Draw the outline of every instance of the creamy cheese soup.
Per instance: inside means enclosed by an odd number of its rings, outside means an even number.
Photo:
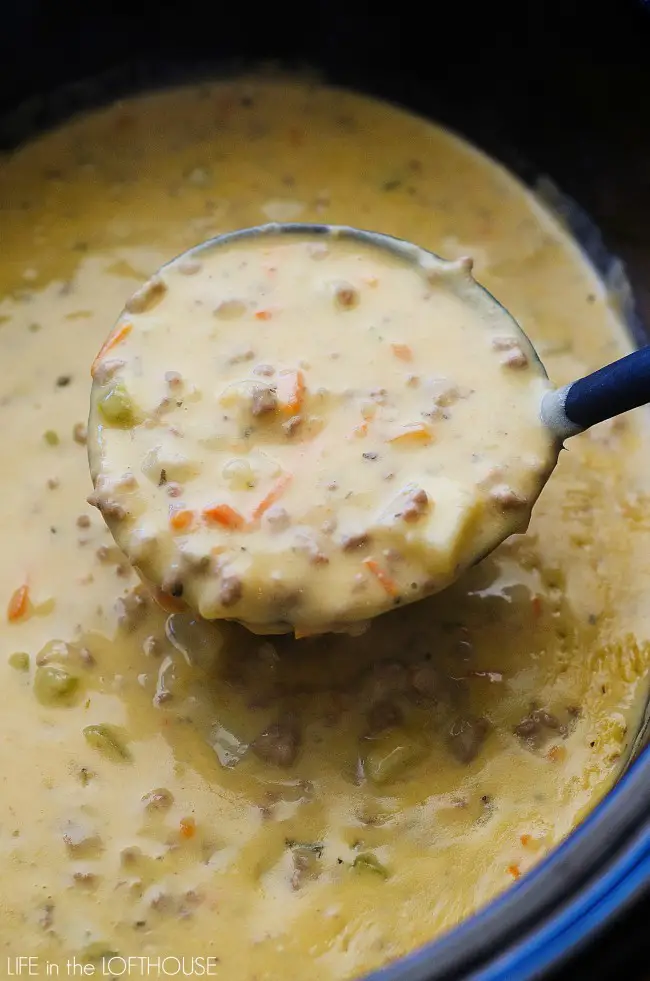
[[[384,103],[306,82],[246,79],[144,95],[80,117],[18,149],[0,162],[0,392],[3,477],[0,651],[0,838],[3,878],[0,894],[0,942],[3,956],[37,955],[64,967],[72,956],[100,964],[102,955],[211,957],[226,981],[334,981],[361,976],[443,933],[518,879],[572,829],[612,785],[629,750],[645,695],[649,653],[650,472],[643,411],[573,438],[534,510],[531,525],[444,592],[376,618],[362,636],[259,637],[232,623],[198,621],[187,613],[165,613],[150,599],[87,497],[92,492],[85,447],[91,363],[130,296],[169,258],[220,232],[275,220],[323,221],[377,228],[416,242],[449,259],[474,256],[476,276],[521,322],[558,386],[621,355],[628,347],[603,285],[559,223],[508,172],[448,132]]]
[[[89,445],[97,505],[127,557],[168,596],[182,599],[207,619],[234,617],[261,632],[293,629],[300,635],[343,627],[437,591],[511,533],[524,531],[542,481],[557,459],[557,442],[541,421],[540,403],[549,385],[542,366],[514,321],[472,278],[470,261],[444,262],[423,251],[401,256],[369,240],[338,233],[319,238],[271,230],[186,254],[167,266],[135,293],[95,361]]]

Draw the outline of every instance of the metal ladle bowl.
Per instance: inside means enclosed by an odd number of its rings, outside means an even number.
[[[454,278],[454,288],[463,299],[467,300],[485,323],[498,326],[507,325],[508,330],[520,338],[522,348],[537,361],[538,374],[547,377],[543,364],[529,339],[517,322],[495,297],[472,277],[472,260],[463,258],[452,263],[412,243],[386,234],[344,226],[310,223],[271,223],[222,234],[190,249],[161,268],[200,258],[207,252],[252,239],[276,236],[297,236],[326,239],[345,239],[385,251],[433,276],[443,276],[451,270],[464,273]],[[561,388],[547,389],[540,398],[540,419],[549,432],[558,453],[565,440],[599,423],[650,401],[650,345]],[[475,549],[456,571],[456,576],[494,550],[513,530],[504,532],[502,524],[492,529],[479,526],[476,533]],[[99,471],[95,440],[89,440],[89,457],[93,475]],[[547,471],[540,477],[539,492],[554,469],[557,452]],[[257,625],[245,624],[256,632],[278,632],[277,625],[262,629]],[[439,589],[449,585],[450,580],[441,583]],[[352,629],[355,625],[351,618],[347,625]],[[90,426],[95,427],[91,413]],[[292,629],[286,625],[279,630]]]

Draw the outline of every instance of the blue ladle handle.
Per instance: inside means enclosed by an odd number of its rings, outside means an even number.
[[[562,440],[588,429],[598,423],[650,402],[650,349],[649,345],[559,389],[547,393],[542,400],[542,417],[547,426]]]

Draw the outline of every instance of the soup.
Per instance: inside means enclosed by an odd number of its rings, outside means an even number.
[[[129,560],[169,598],[181,599],[207,619],[237,619],[258,633],[293,632],[303,637],[349,626],[439,591],[512,533],[526,530],[531,508],[558,456],[558,441],[541,420],[540,404],[550,384],[527,339],[504,310],[472,278],[470,260],[446,263],[423,251],[407,259],[356,235],[307,236],[294,225],[291,232],[259,232],[180,256],[136,291],[93,363],[89,450],[95,492],[92,498]]]
[[[412,240],[450,259],[473,255],[476,275],[519,319],[559,386],[627,351],[627,343],[603,285],[562,227],[511,175],[454,135],[382,102],[308,83],[261,78],[216,83],[137,97],[77,119],[15,151],[0,166],[3,260],[0,267],[2,449],[5,465],[0,592],[7,604],[1,627],[2,716],[0,832],[5,864],[0,934],[6,955],[34,954],[62,966],[73,956],[93,962],[112,954],[211,958],[211,972],[232,981],[352,978],[388,962],[449,929],[524,874],[585,815],[612,785],[628,752],[645,696],[648,661],[648,465],[642,413],[620,419],[572,440],[534,511],[531,525],[442,594],[380,617],[360,636],[258,638],[236,625],[199,623],[188,612],[162,612],[148,597],[87,497],[92,492],[85,445],[91,362],[129,295],[161,264],[209,235],[270,220],[321,220],[374,228]]]

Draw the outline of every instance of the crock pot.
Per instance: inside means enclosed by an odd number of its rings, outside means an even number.
[[[6,0],[0,33],[0,149],[8,148],[77,111],[133,91],[192,76],[221,73],[241,63],[274,60],[286,66],[319,68],[328,80],[382,96],[449,125],[507,164],[538,190],[565,219],[620,303],[636,343],[647,342],[643,321],[650,323],[650,184],[646,175],[649,153],[650,5],[624,0],[599,6],[577,0],[429,6],[426,16],[412,5],[402,14],[383,12],[357,0],[314,0],[301,12],[284,12],[277,4],[238,12],[193,4],[141,0],[103,5]],[[641,956],[650,943],[645,923],[650,906],[650,752],[646,747],[647,719],[641,728],[621,778],[606,798],[558,849],[508,891],[449,934],[372,975],[372,981],[451,981],[461,979],[524,981],[557,976],[611,978],[616,971],[640,978]]]

